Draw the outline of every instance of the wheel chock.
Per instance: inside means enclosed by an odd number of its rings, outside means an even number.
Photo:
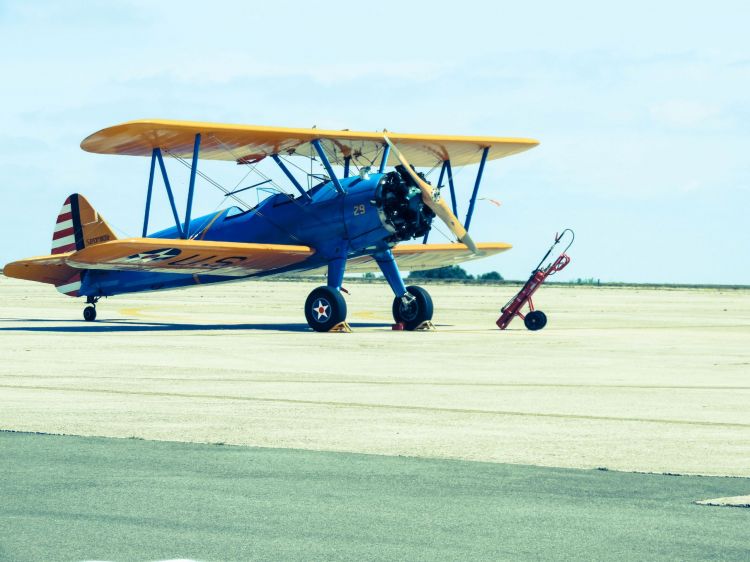
[[[349,324],[345,321],[344,321],[337,324],[330,329],[328,333],[335,333],[333,332],[342,333],[352,333],[352,330]]]
[[[431,321],[424,321],[418,326],[413,331],[435,331],[436,327],[434,325]],[[406,329],[403,321],[398,323],[392,324],[391,328],[395,331],[403,331]]]

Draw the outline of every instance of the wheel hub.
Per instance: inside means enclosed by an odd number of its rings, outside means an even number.
[[[322,298],[317,298],[312,307],[312,311],[316,320],[320,322],[324,322],[329,318],[330,304],[327,300]]]
[[[400,312],[403,319],[409,321],[415,319],[419,311],[419,307],[417,301],[413,298],[406,304],[402,299],[400,306]]]

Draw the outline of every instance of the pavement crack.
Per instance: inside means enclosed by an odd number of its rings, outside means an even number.
[[[29,385],[8,385],[0,384],[0,388],[24,390],[43,390],[57,392],[75,392],[154,397],[212,400],[258,402],[347,408],[380,409],[419,412],[439,412],[453,414],[488,415],[581,420],[594,421],[618,421],[623,422],[734,428],[750,428],[750,424],[744,423],[685,420],[674,420],[654,418],[627,417],[519,411],[437,407],[414,405],[382,404],[276,398],[167,392],[65,387]]]

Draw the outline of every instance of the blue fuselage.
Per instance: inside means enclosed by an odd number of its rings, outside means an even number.
[[[339,180],[345,193],[340,193],[330,181],[313,188],[307,194],[295,197],[281,193],[268,198],[255,207],[244,212],[235,207],[191,220],[187,231],[189,236],[199,240],[250,243],[301,245],[313,248],[316,252],[305,261],[284,269],[271,270],[247,276],[268,276],[293,271],[306,271],[324,266],[333,260],[386,250],[395,243],[393,230],[384,218],[382,207],[376,200],[379,185],[384,179],[384,174],[374,174],[365,179],[356,176]],[[191,285],[236,280],[236,277],[127,271],[93,270],[86,270],[83,280],[81,294],[95,296],[108,296],[125,293],[182,287]],[[171,239],[180,238],[176,226],[151,234],[150,238]]]

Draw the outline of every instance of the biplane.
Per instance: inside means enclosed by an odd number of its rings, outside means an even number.
[[[539,143],[533,139],[423,135],[286,128],[140,119],[100,130],[82,141],[81,149],[93,153],[150,157],[150,168],[141,238],[120,238],[80,193],[67,197],[54,226],[51,254],[12,262],[3,269],[6,276],[52,284],[64,295],[86,298],[85,321],[96,320],[96,303],[103,297],[129,293],[170,289],[256,277],[326,274],[326,284],[311,291],[303,307],[307,321],[314,331],[329,331],[346,320],[347,306],[341,290],[345,273],[381,272],[393,292],[392,317],[407,330],[414,330],[433,318],[431,295],[419,286],[405,286],[401,272],[442,267],[503,252],[512,247],[506,243],[475,243],[468,233],[486,162],[528,150]],[[231,191],[197,169],[200,159],[232,161],[260,174],[263,182]],[[238,204],[194,219],[192,213],[196,176],[202,176]],[[148,223],[158,166],[175,225],[150,234]],[[274,181],[257,168],[261,161],[275,162],[288,184],[254,205],[245,204],[239,193]],[[453,171],[455,167],[479,164],[464,223],[459,222]],[[176,158],[190,169],[185,214],[180,218],[164,157]],[[434,219],[439,218],[458,241],[444,244],[427,243]],[[295,157],[315,160],[325,173],[308,175],[303,181],[292,170]],[[420,168],[441,169],[435,186],[428,182]],[[440,193],[446,176],[452,204]]]

